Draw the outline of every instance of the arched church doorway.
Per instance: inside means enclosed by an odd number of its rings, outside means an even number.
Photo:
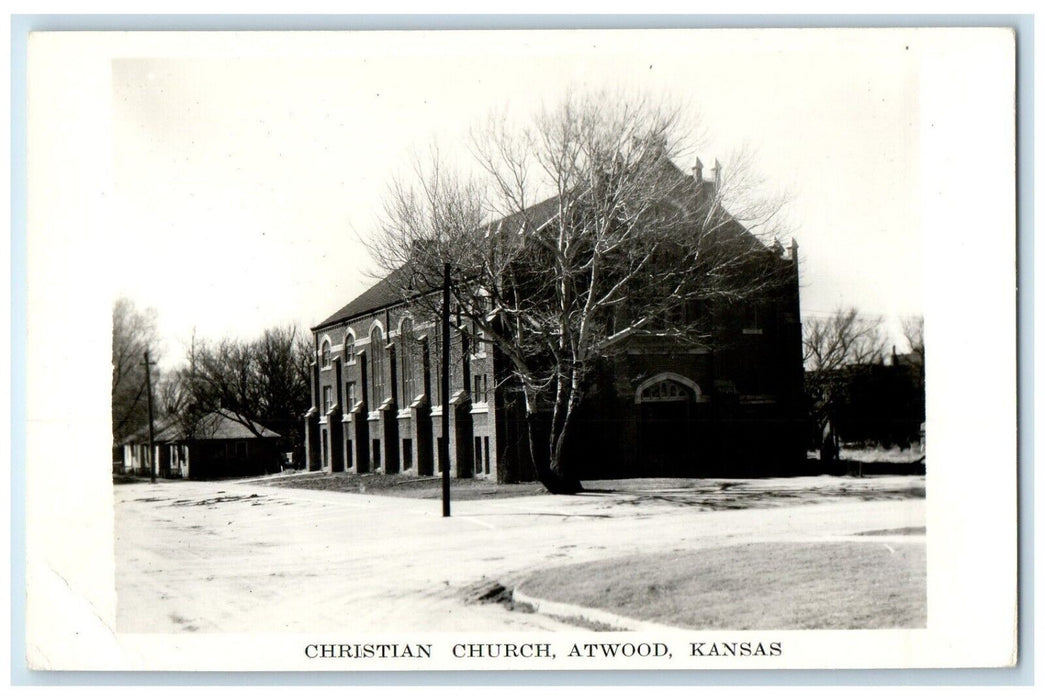
[[[693,420],[695,416],[695,406],[700,396],[700,387],[686,377],[672,373],[663,373],[643,382],[636,391],[635,401],[639,410],[639,421],[640,473],[645,476],[677,476],[693,473],[697,462],[696,446],[693,431]]]

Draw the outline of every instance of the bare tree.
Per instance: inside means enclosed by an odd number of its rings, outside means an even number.
[[[849,365],[879,363],[884,360],[886,352],[886,340],[882,330],[882,317],[864,317],[855,307],[847,309],[839,309],[827,318],[815,318],[803,324],[803,340],[804,360],[807,368],[812,371],[830,371]]]
[[[177,383],[183,394],[180,404],[180,417],[183,429],[190,435],[203,415],[221,409],[256,435],[261,435],[263,428],[277,427],[280,432],[294,431],[310,401],[308,378],[311,352],[308,336],[294,326],[268,328],[256,340],[223,339],[216,342],[199,341],[194,337],[190,347],[188,366],[178,371]]]
[[[259,415],[267,418],[282,421],[289,419],[298,421],[311,402],[309,386],[309,371],[312,352],[310,337],[292,325],[267,329],[253,344]]]
[[[418,162],[410,179],[391,183],[382,227],[370,246],[385,278],[412,304],[436,319],[442,263],[451,262],[454,272],[453,298],[462,332],[476,331],[474,341],[497,346],[521,390],[529,431],[530,452],[539,479],[553,493],[576,492],[581,486],[569,464],[563,462],[564,444],[591,371],[612,338],[624,330],[671,329],[682,337],[699,335],[703,329],[680,321],[679,308],[708,298],[735,299],[771,290],[775,282],[770,252],[750,231],[770,232],[780,204],[749,196],[743,172],[724,173],[717,163],[706,183],[698,166],[692,176],[678,170],[680,111],[643,100],[622,100],[614,95],[571,96],[557,106],[540,111],[532,123],[517,127],[496,119],[472,137],[473,176],[450,169],[436,150],[428,163]]]
[[[912,354],[917,358],[918,364],[924,367],[925,361],[924,326],[924,317],[919,315],[906,317],[902,321],[902,332]]]
[[[177,416],[185,410],[189,399],[187,382],[182,368],[163,373],[157,384],[157,406],[159,414],[164,417],[170,417]]]
[[[156,358],[157,348],[156,312],[152,309],[140,309],[128,298],[120,298],[114,303],[112,337],[112,416],[114,441],[118,444],[124,439],[144,426],[148,420],[144,359],[144,351],[151,348],[153,360]]]
[[[907,343],[913,360],[913,376],[920,396],[921,412],[921,418],[924,423],[925,415],[925,366],[924,317],[920,315],[902,318],[902,332]]]
[[[805,366],[811,371],[806,374],[806,392],[811,417],[819,431],[820,453],[821,461],[827,463],[837,459],[839,444],[835,420],[839,408],[851,401],[851,381],[840,371],[846,368],[854,369],[883,363],[886,353],[886,343],[882,318],[864,316],[854,307],[839,309],[826,318],[815,318],[803,323],[803,349]]]
[[[251,417],[259,414],[255,407],[260,403],[255,368],[255,359],[249,342],[226,338],[214,343],[203,341],[198,342],[192,362],[194,366],[193,389],[194,403],[205,412],[223,409],[244,417],[244,425],[256,435],[260,435],[261,429]]]

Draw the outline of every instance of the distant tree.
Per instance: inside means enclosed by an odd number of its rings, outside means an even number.
[[[187,386],[182,369],[175,369],[162,374],[157,383],[156,396],[156,409],[159,415],[166,417],[173,417],[178,415],[184,410],[188,400]]]
[[[821,461],[827,463],[837,459],[839,445],[836,420],[839,410],[851,403],[852,373],[858,368],[885,362],[886,346],[882,317],[864,317],[854,306],[847,309],[839,309],[826,318],[815,318],[803,323],[803,344],[804,360],[807,370],[805,388],[811,418],[816,429]]]
[[[254,340],[225,339],[215,342],[199,341],[194,337],[190,347],[187,367],[181,368],[172,384],[177,390],[170,395],[185,430],[191,434],[197,421],[205,414],[220,409],[231,412],[235,419],[256,435],[260,435],[263,428],[271,428],[283,433],[296,432],[302,416],[310,404],[309,365],[313,356],[309,336],[292,326],[269,328]]]
[[[924,316],[918,315],[904,318],[902,322],[902,332],[907,342],[912,361],[913,378],[919,395],[920,405],[920,418],[924,423],[925,417],[925,353],[924,330]]]
[[[140,309],[128,298],[120,298],[114,303],[112,321],[112,418],[114,443],[119,444],[127,437],[146,425],[148,419],[144,351],[151,350],[151,359],[156,360],[158,351],[156,317],[155,309]]]
[[[553,493],[573,493],[581,488],[572,465],[564,461],[566,440],[592,369],[603,356],[606,340],[622,330],[656,329],[693,337],[703,331],[680,310],[709,299],[739,299],[773,288],[772,254],[751,232],[772,233],[781,202],[757,196],[750,173],[738,164],[723,172],[716,161],[711,184],[679,170],[672,161],[680,155],[681,110],[613,95],[577,94],[539,112],[532,121],[517,127],[500,118],[472,134],[473,177],[456,173],[434,152],[430,162],[418,164],[412,177],[391,183],[382,228],[369,243],[383,274],[415,308],[426,308],[432,320],[439,318],[438,298],[443,262],[451,263],[454,271],[453,302],[464,332],[475,328],[475,341],[494,345],[503,354],[520,390],[528,427],[530,454],[539,479]]]
[[[924,367],[925,362],[924,325],[924,317],[919,315],[906,317],[902,321],[902,332],[908,344],[909,350],[914,356],[918,364]]]
[[[253,344],[253,349],[259,405],[259,420],[278,421],[282,427],[289,421],[298,424],[311,403],[311,395],[309,386],[310,364],[313,357],[313,349],[310,335],[301,332],[293,327],[286,326],[267,329]]]
[[[803,345],[805,366],[812,371],[830,371],[849,365],[880,363],[884,361],[886,354],[886,340],[883,331],[883,321],[881,317],[865,317],[854,307],[837,310],[827,318],[814,318],[803,323]]]

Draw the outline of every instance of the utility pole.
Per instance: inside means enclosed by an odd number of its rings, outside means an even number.
[[[153,399],[151,381],[151,363],[149,359],[149,351],[145,349],[144,356],[144,363],[146,371],[148,417],[149,421],[149,461],[150,482],[155,484],[156,478],[154,436]]]
[[[450,409],[449,396],[450,346],[450,263],[444,263],[443,276],[442,332],[441,384],[442,406],[442,418],[441,425],[442,443],[439,458],[443,468],[442,477],[442,493],[443,517],[450,517],[450,476],[449,443],[449,413]]]

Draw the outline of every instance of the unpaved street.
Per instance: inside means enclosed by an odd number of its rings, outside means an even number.
[[[270,487],[264,482],[171,482],[115,486],[118,629],[122,632],[316,632],[352,629],[358,632],[405,631],[475,631],[558,629],[565,625],[548,617],[464,602],[463,589],[486,578],[512,585],[529,572],[550,566],[645,552],[703,548],[752,541],[830,539],[861,533],[925,527],[925,499],[908,495],[924,487],[923,477],[863,479],[814,478],[744,481],[728,487],[745,492],[745,499],[719,508],[702,508],[685,492],[591,493],[570,497],[542,496],[453,503],[454,518],[443,519],[439,501]]]

